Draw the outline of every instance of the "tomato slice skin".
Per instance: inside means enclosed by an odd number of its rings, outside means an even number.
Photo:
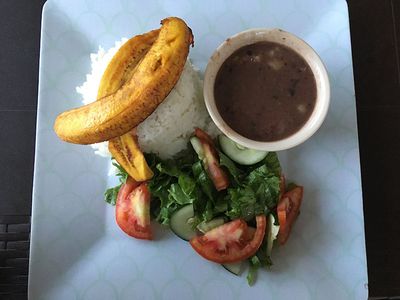
[[[206,132],[201,129],[196,127],[195,130],[195,136],[201,140],[202,140],[214,147],[214,143],[212,139]]]
[[[244,236],[244,239],[247,241],[251,241],[254,237],[256,230],[256,228],[252,227],[248,227],[246,232]]]
[[[294,222],[299,214],[303,196],[303,187],[298,186],[287,192],[281,197],[281,199],[278,204],[277,208],[277,212],[280,226],[278,236],[278,241],[280,245],[284,245],[288,239]]]
[[[218,263],[231,263],[240,261],[246,259],[255,254],[261,245],[266,231],[266,219],[265,215],[260,215],[256,217],[257,227],[253,234],[253,230],[249,229],[246,222],[240,218],[217,227],[211,230],[204,235],[195,237],[190,240],[190,243],[196,252],[206,259]],[[251,240],[248,239],[252,236]]]
[[[128,178],[125,184],[122,185],[117,196],[117,200],[119,198],[123,198],[125,199],[138,185],[139,187],[139,183],[134,180],[133,178],[129,177]]]
[[[229,185],[229,180],[227,175],[224,170],[220,167],[218,158],[214,155],[212,154],[212,150],[210,145],[208,144],[203,144],[203,149],[205,154],[205,158],[207,166],[206,170],[213,182],[216,189],[219,191],[226,189]]]
[[[216,189],[219,191],[226,189],[229,185],[229,179],[227,173],[220,167],[218,155],[213,142],[210,136],[205,132],[199,128],[195,128],[195,133],[196,137],[200,140],[204,153],[205,159],[204,157],[205,168],[209,176],[213,182]]]
[[[286,186],[286,180],[284,174],[281,174],[280,177],[280,191],[279,198],[280,200],[285,192]]]
[[[145,183],[139,184],[141,185],[126,181],[128,182],[122,186],[118,194],[116,206],[116,221],[121,230],[130,236],[140,239],[151,240],[152,238],[152,232],[150,224],[150,193]]]

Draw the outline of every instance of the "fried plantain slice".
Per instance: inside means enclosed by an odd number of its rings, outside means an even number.
[[[113,57],[102,76],[99,87],[97,98],[100,99],[106,96],[114,93],[127,81],[131,78],[138,64],[147,53],[159,34],[159,30],[154,30],[142,35],[133,37],[122,46]],[[151,169],[148,165],[143,154],[140,149],[136,135],[136,130],[134,129],[123,135],[110,140],[108,146],[109,150],[114,158],[135,181],[144,181],[149,179],[154,175]]]
[[[90,144],[105,141],[123,135],[135,127],[148,117],[166,97],[179,79],[186,61],[190,46],[193,42],[192,32],[183,20],[175,17],[171,17],[161,21],[162,25],[158,36],[154,43],[135,69],[130,79],[119,89],[114,93],[85,106],[67,111],[59,115],[55,121],[54,130],[61,139],[68,142],[80,144]]]
[[[159,34],[159,29],[140,35],[134,36],[121,46],[117,52],[112,58],[102,76],[98,90],[97,99],[100,99],[115,93],[117,90],[131,78],[139,63],[148,52],[152,45],[153,45]]]
[[[112,154],[115,159],[124,169],[135,181],[144,181],[152,178],[153,174],[152,170],[148,165],[143,154],[140,149],[138,145],[136,134],[135,134],[134,130],[127,133],[120,137],[115,138],[109,141],[109,150]]]

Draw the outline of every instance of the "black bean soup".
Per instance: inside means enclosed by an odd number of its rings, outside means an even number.
[[[214,95],[218,111],[227,124],[234,130],[243,136],[258,141],[276,141],[287,137],[298,131],[308,120],[315,106],[317,90],[315,78],[308,64],[299,54],[285,46],[274,42],[259,42],[254,44],[244,46],[233,53],[223,64],[217,74],[214,89]]]

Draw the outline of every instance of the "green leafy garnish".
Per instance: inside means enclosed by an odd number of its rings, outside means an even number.
[[[104,194],[105,197],[105,201],[110,204],[114,206],[115,204],[116,206],[116,201],[121,185],[119,185],[112,188],[107,189]]]
[[[280,189],[280,177],[276,176],[265,163],[249,173],[244,179],[238,187],[228,189],[230,208],[226,214],[231,218],[242,218],[249,220],[260,214],[267,214],[277,205]]]
[[[268,167],[268,168],[275,176],[280,177],[281,173],[281,168],[279,160],[277,155],[276,152],[269,152],[265,158],[262,162],[262,163]]]
[[[187,150],[180,153],[173,159],[163,160],[153,154],[146,154],[146,158],[154,173],[154,177],[149,181],[148,186],[152,195],[158,204],[153,206],[152,214],[161,224],[168,224],[170,217],[174,211],[189,203],[193,204],[196,222],[208,221],[219,215],[227,215],[230,219],[243,218],[250,221],[258,214],[268,214],[277,205],[280,189],[280,164],[276,153],[271,152],[260,162],[251,166],[242,166],[235,163],[219,150],[219,160],[221,167],[225,169],[230,178],[231,185],[227,190],[221,191],[216,190],[212,181],[205,170],[203,163],[190,145]]]
[[[120,183],[125,184],[129,176],[129,174],[124,170],[122,166],[121,166],[115,161],[113,161],[112,164],[114,166],[117,168],[117,172],[116,175],[119,179]]]
[[[120,184],[114,187],[107,189],[104,194],[106,202],[114,206],[116,203],[118,193],[122,185],[125,184],[129,176],[127,172],[116,162],[112,160],[112,165],[116,167],[117,171],[116,175],[119,179]]]
[[[193,203],[195,211],[205,210],[207,203],[203,203],[204,196],[200,186],[197,182],[194,174],[193,167],[199,161],[192,148],[190,148],[177,154],[174,159],[162,160],[154,154],[146,154],[146,159],[154,173],[153,178],[148,183],[148,187],[153,197],[152,214],[157,221],[162,224],[169,224],[169,220],[174,212],[186,204]]]
[[[273,263],[270,256],[269,257],[268,248],[268,242],[266,236],[256,254],[257,257],[260,263],[260,266],[268,268],[272,266],[273,264]]]
[[[204,169],[201,161],[196,161],[192,166],[192,171],[195,179],[197,183],[200,187],[203,193],[207,196],[209,200],[213,201],[216,197],[217,192],[211,180]]]
[[[234,180],[234,183],[239,184],[240,182],[240,178],[242,174],[242,171],[236,166],[234,162],[223,153],[219,151],[220,165],[224,167],[228,170],[228,174],[230,175],[230,178]]]
[[[249,269],[247,277],[247,279],[249,286],[251,286],[255,283],[257,276],[257,272],[260,267],[261,267],[261,263],[257,256],[254,256],[249,259]]]

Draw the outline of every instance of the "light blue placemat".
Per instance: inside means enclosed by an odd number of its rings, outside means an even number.
[[[367,299],[367,279],[354,90],[347,6],[345,0],[197,1],[175,0],[156,1],[107,0],[51,0],[46,3],[43,15],[36,157],[34,184],[29,290],[30,299],[256,299]],[[331,79],[332,103],[326,121],[316,135],[303,145],[281,154],[285,161],[286,173],[306,187],[302,211],[288,243],[274,252],[273,260],[275,264],[270,272],[262,271],[255,286],[249,288],[244,275],[236,278],[217,265],[203,260],[188,245],[167,231],[158,229],[156,242],[144,242],[129,238],[120,231],[114,221],[114,208],[103,203],[103,193],[107,186],[108,161],[94,155],[90,147],[67,144],[58,140],[52,129],[55,116],[62,111],[80,105],[81,100],[74,88],[81,84],[90,70],[90,53],[97,52],[99,44],[107,49],[122,37],[129,37],[159,27],[160,20],[171,15],[183,17],[195,33],[195,45],[190,54],[192,61],[203,71],[209,56],[225,38],[237,32],[253,27],[279,27],[303,38],[320,54],[327,67]]]

